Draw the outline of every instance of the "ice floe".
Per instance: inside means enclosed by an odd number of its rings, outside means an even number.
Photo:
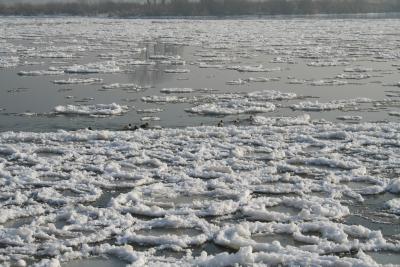
[[[149,116],[147,117],[143,117],[142,116],[141,121],[158,121],[161,119],[158,117],[153,116]]]
[[[191,71],[188,69],[165,69],[164,72],[167,73],[178,73],[176,74],[183,73],[188,73]]]
[[[304,115],[296,117],[274,117],[254,116],[252,118],[252,124],[257,125],[270,125],[280,126],[301,125],[305,125],[310,123],[311,122],[311,118],[308,114],[304,114]]]
[[[3,56],[0,56],[0,68],[9,68],[18,66],[18,65],[20,61],[19,57],[11,56],[7,57]]]
[[[203,104],[186,110],[191,113],[195,113],[205,115],[224,115],[239,114],[248,113],[248,114],[269,112],[275,110],[275,105],[271,103],[265,102],[258,102],[250,101],[246,99],[242,100],[236,99],[238,100],[224,101],[208,104]]]
[[[104,116],[119,115],[128,112],[129,108],[126,106],[122,106],[115,103],[110,104],[106,104],[86,105],[70,105],[62,106],[62,105],[54,107],[54,112],[57,114],[73,115],[77,115],[100,116]]]
[[[121,71],[119,67],[120,66],[117,66],[115,61],[105,61],[107,62],[91,63],[84,65],[76,65],[70,66],[65,68],[65,73],[76,74],[82,74],[103,73],[112,73],[119,72]]]
[[[344,115],[346,116],[341,116],[337,117],[338,120],[349,121],[360,121],[362,120],[362,116],[358,116]]]
[[[56,84],[61,84],[59,85],[68,84],[89,84],[100,83],[104,80],[100,78],[82,78],[84,79],[78,78],[69,78],[66,80],[54,80],[53,83]]]
[[[195,91],[195,89],[191,88],[162,88],[160,91],[160,92],[168,94],[173,93],[191,93]]]
[[[227,67],[227,69],[236,70],[239,72],[266,72],[279,71],[282,69],[278,68],[266,68],[262,66],[264,65],[252,66],[242,66],[238,65],[236,66],[231,66]]]
[[[18,75],[23,76],[36,76],[53,75],[63,75],[64,73],[64,71],[52,70],[37,70],[35,71],[20,71],[19,70]]]
[[[366,98],[358,98],[354,99],[334,100],[329,102],[323,103],[317,101],[315,102],[307,101],[292,105],[291,108],[295,110],[314,111],[318,111],[337,110],[351,107],[355,107],[361,103],[369,103],[374,102],[370,99]]]

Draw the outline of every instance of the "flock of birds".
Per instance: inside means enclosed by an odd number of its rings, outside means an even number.
[[[151,128],[149,123],[147,121],[146,123],[139,125],[133,125],[130,123],[122,128],[122,130],[127,131],[135,131],[139,129],[147,129]],[[221,120],[215,125],[218,127],[224,127],[224,122],[225,121]],[[233,120],[232,123],[237,126],[239,126],[240,122],[241,121],[237,118],[238,119]],[[253,120],[253,116],[252,115],[247,119],[251,121]],[[90,126],[86,129],[90,130],[94,130],[93,127]],[[201,122],[201,126],[204,126],[203,122],[202,124]]]

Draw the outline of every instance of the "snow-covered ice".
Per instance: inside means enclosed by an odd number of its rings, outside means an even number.
[[[41,133],[21,132],[4,132],[0,134],[1,211],[0,216],[0,259],[9,264],[17,260],[32,261],[39,254],[43,265],[47,259],[62,262],[91,255],[113,255],[129,263],[150,265],[159,262],[189,266],[224,266],[238,264],[252,265],[256,264],[323,265],[350,264],[370,266],[376,263],[362,253],[377,250],[399,252],[400,245],[380,232],[360,225],[347,225],[342,222],[350,213],[349,206],[361,202],[372,192],[400,192],[399,182],[385,175],[398,169],[400,124],[396,123],[367,123],[352,125],[330,123],[314,124],[307,115],[296,118],[253,118],[260,126],[202,127],[178,129],[123,131],[92,131],[88,130]],[[190,250],[212,243],[233,252],[193,255]],[[188,251],[176,259],[159,255],[155,251]],[[399,207],[397,198],[386,202],[387,211],[397,215]],[[368,180],[371,185],[360,190],[346,184],[350,181],[355,184]],[[336,256],[358,250],[359,257]],[[132,248],[137,245],[146,245],[142,252]]]
[[[68,105],[64,106],[60,105],[55,107],[54,111],[56,114],[75,115],[101,116],[105,116],[118,115],[128,112],[129,108],[126,106],[122,106],[115,103],[110,104],[106,104],[86,105]]]
[[[61,84],[59,85],[68,84],[87,84],[100,83],[104,80],[100,78],[70,78],[66,80],[54,80],[53,83],[56,84]]]

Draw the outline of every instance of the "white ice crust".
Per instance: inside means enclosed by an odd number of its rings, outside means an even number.
[[[201,127],[178,129],[123,131],[63,131],[46,133],[6,132],[0,134],[0,182],[1,186],[0,241],[0,259],[7,264],[29,262],[39,255],[42,259],[37,266],[56,266],[66,261],[92,255],[107,255],[117,257],[133,266],[196,266],[269,265],[376,266],[375,261],[363,252],[379,250],[399,252],[400,245],[378,231],[359,225],[349,225],[342,223],[351,213],[349,207],[364,200],[368,194],[400,193],[399,179],[384,178],[383,174],[398,166],[400,125],[396,123],[362,123],[355,125],[313,122],[307,114],[299,117],[253,117],[257,126]],[[206,247],[215,244],[232,252],[202,252],[199,256],[191,253],[198,247]],[[389,213],[399,214],[399,200],[395,198],[385,203]],[[182,255],[178,257],[162,256],[158,253],[167,250]],[[338,254],[359,251],[352,257]],[[134,246],[145,246],[144,251],[135,250]],[[65,110],[76,112],[76,108],[59,108]],[[91,113],[85,109],[78,112]]]

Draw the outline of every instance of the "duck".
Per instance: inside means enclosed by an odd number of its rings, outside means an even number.
[[[90,131],[94,129],[90,126],[86,128],[88,129],[86,130],[90,130]]]
[[[234,125],[238,126],[240,122],[240,120],[238,118],[233,121]]]
[[[141,125],[140,126],[141,129],[145,129],[149,128],[149,123],[147,122]]]
[[[223,127],[224,125],[224,124],[223,120],[220,120],[217,125],[219,127]]]

